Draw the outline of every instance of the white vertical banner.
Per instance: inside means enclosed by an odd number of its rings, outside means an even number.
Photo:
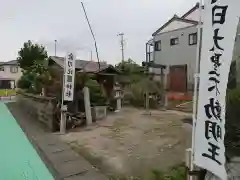
[[[231,63],[233,54],[233,51],[239,18],[239,13],[240,0],[205,0],[203,15],[203,29],[202,44],[200,66],[200,82],[198,102],[198,110],[196,124],[194,144],[194,155],[193,162],[194,164],[211,172],[221,179],[226,180],[227,178],[227,174],[225,168],[225,148],[224,144],[225,128],[225,100],[228,78]]]
[[[75,72],[75,54],[73,53],[67,53],[65,60],[64,69],[64,79],[63,90],[64,88],[63,95],[63,100],[66,101],[73,101],[74,94],[74,90]]]

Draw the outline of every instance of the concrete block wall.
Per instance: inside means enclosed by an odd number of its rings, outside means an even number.
[[[93,121],[96,121],[101,120],[107,117],[107,107],[105,106],[96,106],[92,108],[91,109],[91,110]]]
[[[56,120],[54,116],[55,106],[55,98],[44,97],[26,93],[19,91],[18,94],[17,92],[16,101],[19,106],[25,113],[30,115],[31,116],[33,121],[36,120],[42,123],[47,129],[51,131],[55,131],[56,127]]]

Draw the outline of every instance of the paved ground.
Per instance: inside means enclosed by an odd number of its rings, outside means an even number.
[[[129,107],[121,109],[121,112],[108,115],[107,119],[100,121],[91,127],[79,129],[60,137],[74,147],[75,150],[90,160],[95,165],[106,173],[113,174],[120,174],[131,176],[143,176],[154,169],[163,170],[161,171],[168,170],[173,166],[183,163],[185,159],[185,149],[190,147],[191,141],[191,128],[190,128],[181,121],[185,118],[192,116],[190,114],[174,111],[151,111],[152,115],[147,115],[145,111]]]
[[[1,161],[0,166],[0,179],[7,180],[36,180],[40,179],[49,180],[53,180],[54,178],[48,170],[43,162],[31,144],[28,140],[25,135],[8,109],[4,103],[0,103],[0,148],[1,146],[0,153],[0,157]]]
[[[66,144],[59,139],[60,135],[51,133],[46,131],[41,125],[41,124],[35,121],[31,117],[27,116],[21,112],[20,108],[18,107],[16,103],[8,103],[8,106],[13,115],[27,135],[32,142],[44,161],[56,180],[106,180],[107,178],[103,175],[96,169],[87,161],[82,157],[77,154]]]
[[[0,96],[0,103],[1,103],[15,102],[16,101],[16,97],[14,96],[3,96],[5,97]]]

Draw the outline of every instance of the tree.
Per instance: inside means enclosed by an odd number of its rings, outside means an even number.
[[[231,158],[234,157],[239,157],[240,155],[240,120],[239,122],[240,111],[239,106],[240,108],[240,90],[239,88],[235,88],[227,91],[226,106],[226,125],[225,123],[226,130],[225,143],[226,149],[226,153],[227,157]]]
[[[17,59],[20,65],[20,66],[23,70],[27,70],[32,66],[33,66],[35,62],[42,62],[44,64],[43,62],[47,60],[48,54],[47,56],[47,52],[43,46],[37,44],[33,44],[30,40],[27,42],[25,42],[23,46],[18,53],[19,57]]]
[[[18,83],[18,87],[24,89],[28,89],[26,90],[32,93],[37,93],[37,94],[42,92],[42,87],[43,89],[46,85],[50,85],[52,82],[52,78],[49,72],[47,67],[43,63],[38,61],[33,61],[34,64],[27,69],[29,70],[24,70],[21,78]]]
[[[138,82],[144,77],[146,77],[145,72],[144,74],[145,68],[139,65],[131,59],[130,58],[126,61],[120,62],[120,63],[116,65],[116,69],[117,67],[120,71],[121,69],[121,74],[122,75],[118,76],[118,81],[122,84],[129,84],[133,83]]]
[[[51,76],[48,70],[47,65],[48,60],[47,62],[48,55],[47,57],[47,52],[43,46],[36,44],[34,44],[30,41],[26,42],[25,42],[23,46],[18,53],[20,55],[17,59],[21,68],[23,69],[23,74],[21,78],[18,83],[18,87],[24,89],[33,93],[37,93],[37,94],[41,93],[42,89],[43,88],[50,83],[51,80]]]
[[[228,80],[228,89],[235,89],[237,85],[237,72],[236,61],[234,61],[231,63],[230,70]]]
[[[101,87],[97,81],[92,79],[90,79],[86,82],[86,86],[89,88],[90,92],[90,95],[91,105],[95,106],[99,106],[106,105],[107,102],[107,98],[103,92],[102,88]]]
[[[230,158],[240,156],[240,123],[239,119],[240,113],[239,109],[240,105],[240,90],[238,86],[237,88],[237,72],[236,61],[233,61],[231,64],[228,80],[228,87],[226,99],[226,125],[225,123],[226,131],[225,141],[226,151],[226,156]]]
[[[120,69],[123,72],[121,73],[127,75],[132,74],[138,74],[143,75],[144,73],[144,69],[145,71],[144,67],[141,66],[136,63],[136,62],[129,58],[127,61],[120,62],[120,63],[116,65],[116,68]]]

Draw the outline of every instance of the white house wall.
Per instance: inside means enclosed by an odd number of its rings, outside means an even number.
[[[188,27],[193,25],[190,23],[180,21],[176,20],[172,22],[167,26],[159,32],[159,34],[162,33],[168,32],[182,28]]]
[[[158,41],[161,40],[162,47],[162,51],[155,51],[154,54],[154,62],[157,64],[165,65],[168,67],[172,65],[183,65],[187,64],[188,78],[188,88],[191,89],[194,81],[193,75],[194,76],[196,60],[196,45],[189,45],[189,34],[196,33],[197,31],[197,26],[193,26],[191,27],[190,27],[174,31],[166,33],[160,34],[154,37],[154,41]],[[170,39],[178,36],[179,40],[179,44],[174,46],[170,46]],[[167,68],[166,72],[167,74],[169,73]]]
[[[15,80],[16,83],[20,78],[22,75],[22,73],[20,67],[18,67],[18,71],[17,73],[13,73],[10,71],[10,67],[12,67],[8,65],[4,65],[4,71],[0,71],[0,80],[1,78],[6,79],[11,79]]]

